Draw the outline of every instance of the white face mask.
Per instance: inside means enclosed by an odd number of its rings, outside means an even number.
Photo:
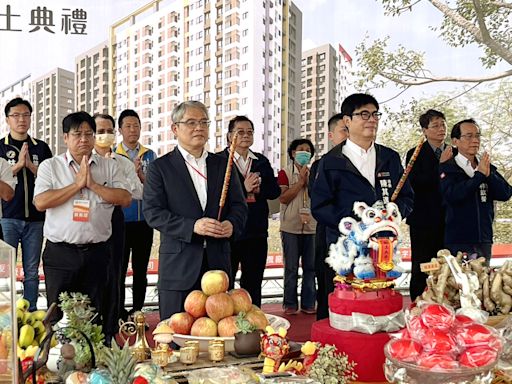
[[[99,146],[104,148],[107,147],[111,147],[115,142],[115,135],[110,133],[105,133],[103,134],[96,134],[96,136],[95,143]]]

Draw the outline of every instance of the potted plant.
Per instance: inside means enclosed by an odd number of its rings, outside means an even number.
[[[250,322],[246,317],[246,312],[240,312],[237,316],[236,320],[236,324],[238,331],[235,335],[234,348],[237,355],[258,355],[261,351],[260,343],[261,339],[261,330],[257,329],[255,325]]]

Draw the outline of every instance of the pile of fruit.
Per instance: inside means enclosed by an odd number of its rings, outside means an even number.
[[[18,332],[17,355],[21,361],[28,357],[33,357],[39,348],[39,346],[46,336],[45,328],[42,321],[46,315],[46,311],[40,310],[32,312],[28,312],[29,304],[27,299],[21,298],[16,301],[16,312]],[[56,346],[56,340],[52,339],[52,346]]]
[[[239,331],[236,323],[237,315],[242,312],[246,313],[245,318],[258,329],[264,330],[269,323],[266,316],[257,306],[253,305],[249,293],[243,289],[234,289],[228,292],[229,280],[228,276],[223,270],[213,270],[205,273],[201,280],[201,290],[194,290],[187,297],[184,304],[185,312],[176,313],[168,320],[168,324],[176,334],[210,337],[231,337]]]
[[[503,341],[496,331],[492,328],[476,322],[464,315],[455,315],[454,310],[449,307],[437,304],[430,304],[424,306],[419,314],[412,316],[408,319],[408,326],[401,339],[396,339],[389,342],[386,347],[389,356],[401,362],[410,363],[434,371],[448,371],[461,368],[472,368],[488,366],[496,362],[503,345]]]

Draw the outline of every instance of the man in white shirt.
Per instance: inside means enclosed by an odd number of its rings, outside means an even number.
[[[185,299],[189,292],[200,287],[201,276],[208,270],[217,269],[223,270],[231,277],[230,245],[229,240],[241,234],[244,228],[248,210],[237,173],[232,171],[225,205],[218,221],[219,205],[227,162],[224,157],[207,152],[206,148],[209,132],[209,124],[207,108],[199,101],[186,101],[176,106],[172,113],[172,130],[178,141],[178,145],[174,150],[150,163],[148,169],[144,186],[143,210],[147,223],[152,227],[160,231],[159,268],[159,277],[158,286],[160,318],[165,319],[175,313],[183,311]]]
[[[116,163],[93,153],[96,125],[94,119],[84,111],[67,115],[63,120],[63,137],[68,149],[65,153],[41,163],[35,185],[34,204],[39,211],[46,211],[46,220],[44,226],[44,235],[47,239],[43,259],[48,306],[57,301],[60,292],[82,292],[90,297],[92,306],[98,309],[102,308],[103,289],[105,285],[109,255],[107,244],[112,232],[111,217],[115,205],[128,206],[132,200]]]
[[[120,302],[121,290],[125,290],[124,279],[121,278],[125,244],[125,225],[123,209],[118,205],[114,207],[112,215],[112,235],[109,241],[109,246],[111,255],[108,268],[108,273],[104,301],[105,305],[102,311],[105,326],[103,330],[105,336],[105,344],[109,345],[112,338],[117,334],[121,308],[124,308],[124,304]],[[142,200],[143,185],[136,173],[136,169],[134,163],[129,159],[112,151],[112,147],[115,143],[115,121],[112,116],[105,114],[95,114],[93,117],[96,124],[96,130],[94,152],[103,157],[115,162],[125,181],[133,199]]]
[[[387,147],[375,143],[379,120],[382,114],[379,110],[379,104],[372,95],[356,93],[349,96],[343,101],[342,106],[343,121],[349,132],[349,137],[321,158],[311,193],[312,213],[319,223],[326,226],[327,246],[337,241],[340,234],[338,228],[339,223],[342,218],[354,215],[353,210],[353,204],[357,201],[365,202],[369,207],[379,200],[388,203],[403,173],[403,169],[398,153]],[[413,193],[410,184],[406,181],[395,202],[399,207],[402,217],[406,217],[411,210]]]
[[[494,207],[494,201],[507,201],[512,195],[512,189],[510,185],[490,162],[490,155],[485,151],[479,160],[477,156],[480,149],[481,137],[480,128],[474,119],[466,119],[455,124],[451,133],[452,143],[457,149],[456,155],[439,165],[441,191],[446,211],[445,228],[445,246],[455,255],[459,250],[473,257],[485,257],[489,265],[492,254]],[[449,155],[453,154],[450,146],[445,152]]]

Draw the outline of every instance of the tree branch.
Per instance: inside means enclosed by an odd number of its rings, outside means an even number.
[[[487,76],[475,77],[467,77],[445,76],[440,76],[438,77],[434,76],[423,80],[419,80],[416,78],[409,80],[404,80],[400,78],[395,77],[389,74],[381,72],[380,75],[387,79],[399,84],[407,86],[428,84],[438,82],[461,82],[476,83],[492,81],[503,78],[507,77],[512,76],[512,70],[508,70],[503,72]]]
[[[441,11],[444,15],[450,19],[457,25],[465,30],[473,36],[476,42],[489,47],[494,52],[510,64],[512,64],[512,51],[501,45],[488,34],[484,36],[484,32],[488,30],[482,31],[455,11],[450,8],[444,3],[438,0],[429,0],[434,7]],[[480,22],[481,13],[478,17]],[[475,6],[475,9],[478,14],[478,10]]]
[[[489,3],[497,7],[501,8],[505,8],[512,9],[512,3],[507,3],[498,1],[494,1]]]

